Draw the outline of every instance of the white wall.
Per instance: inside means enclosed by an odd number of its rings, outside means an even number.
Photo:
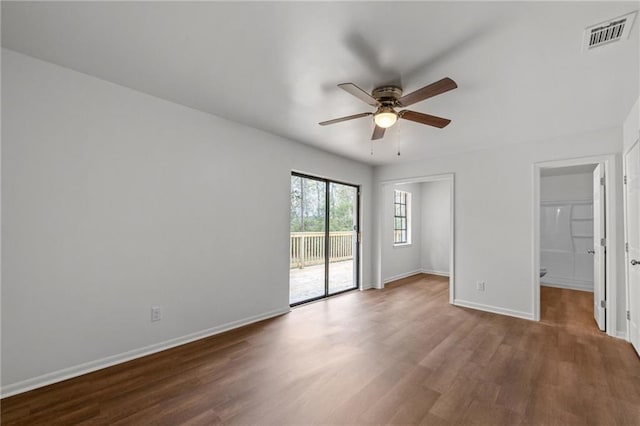
[[[577,173],[575,174],[570,174],[554,176],[542,176],[540,180],[540,191],[541,201],[593,200],[593,175],[590,173]]]
[[[3,49],[2,54],[2,284],[2,383],[4,395],[89,370],[225,328],[288,310],[289,192],[292,169],[362,185],[364,286],[371,284],[371,205],[372,171],[370,167],[104,81]],[[150,306],[162,306],[164,319],[150,323]]]
[[[622,128],[618,127],[536,143],[505,146],[501,148],[454,155],[422,161],[375,167],[375,182],[449,173],[455,173],[456,190],[455,195],[455,298],[457,303],[512,315],[533,318],[534,279],[532,275],[533,243],[533,164],[537,162],[616,153],[616,170],[620,170],[620,153],[622,146]],[[614,280],[618,285],[618,330],[624,330],[624,290],[622,276],[622,262],[619,258],[615,272],[619,279]],[[616,214],[613,221],[622,225],[622,191],[621,174],[616,172]],[[485,292],[476,291],[476,281],[486,281]],[[621,225],[617,241],[618,253],[622,252]]]
[[[409,184],[385,185],[383,192],[383,241],[382,254],[384,283],[421,272],[421,183]],[[394,225],[394,190],[401,190],[411,193],[411,212],[410,217],[411,243],[404,245],[394,245],[393,233]]]
[[[422,188],[421,193],[422,197],[421,220],[422,233],[421,238],[421,267],[423,272],[449,275],[450,235],[450,181],[445,180],[441,181],[425,182],[421,184]]]
[[[640,137],[640,96],[630,111],[623,125],[623,154],[630,150],[634,144]],[[626,269],[628,265],[626,256],[621,256],[623,264],[622,268],[627,272]],[[619,332],[626,331],[626,318],[624,318],[625,324],[624,328],[619,327]],[[625,306],[624,309],[620,309],[620,312],[626,312],[627,306]],[[621,241],[626,241],[626,235],[623,236]],[[627,274],[625,274],[625,285],[628,278]]]

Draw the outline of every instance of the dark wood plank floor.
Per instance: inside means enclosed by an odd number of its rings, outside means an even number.
[[[422,275],[391,285],[382,291],[355,292],[295,309],[286,315],[3,400],[1,410],[3,424],[251,424],[432,424],[530,425],[539,424],[640,424],[640,361],[627,342],[548,318],[538,323],[448,305],[448,281],[440,277]]]

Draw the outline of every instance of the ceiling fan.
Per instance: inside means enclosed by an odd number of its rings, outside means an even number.
[[[440,128],[447,126],[451,120],[423,113],[407,110],[397,112],[395,108],[406,107],[429,98],[457,88],[457,84],[451,79],[447,77],[406,95],[402,97],[402,88],[395,86],[384,86],[376,88],[369,94],[352,83],[342,83],[337,86],[368,104],[377,108],[375,112],[367,112],[325,121],[318,123],[323,126],[373,115],[375,126],[371,140],[381,139],[384,135],[386,129],[394,125],[399,117],[400,118]]]

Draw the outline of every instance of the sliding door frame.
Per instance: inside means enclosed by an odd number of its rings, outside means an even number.
[[[360,250],[361,238],[360,215],[360,200],[361,190],[360,185],[320,177],[292,171],[291,176],[318,181],[325,183],[325,234],[324,251],[325,255],[324,264],[324,295],[289,304],[292,307],[323,299],[358,289],[360,281]],[[331,183],[352,187],[356,189],[356,210],[355,212],[356,222],[355,226],[356,236],[355,246],[353,255],[354,259],[355,276],[353,289],[351,288],[333,293],[329,293],[330,247],[329,229],[330,225],[330,187]],[[291,291],[291,283],[290,281],[289,292]]]

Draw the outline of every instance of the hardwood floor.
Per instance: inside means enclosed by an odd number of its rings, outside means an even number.
[[[531,425],[540,424],[640,424],[640,361],[628,343],[560,321],[538,323],[448,305],[448,283],[445,278],[421,275],[388,286],[384,291],[355,292],[297,308],[286,315],[3,400],[1,410],[3,424],[270,424],[430,424]]]
[[[564,327],[579,331],[597,334],[601,333],[594,319],[594,305],[593,301],[594,297],[593,293],[589,292],[541,286],[540,291],[541,322],[546,324]]]

